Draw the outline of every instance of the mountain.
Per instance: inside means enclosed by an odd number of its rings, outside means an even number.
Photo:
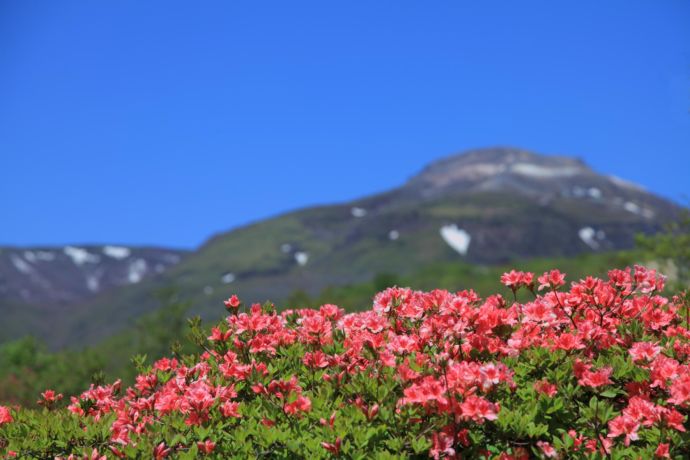
[[[50,304],[56,306],[68,306],[82,301],[109,289],[139,282],[152,276],[162,273],[180,261],[185,251],[156,248],[139,248],[120,246],[88,246],[79,246],[27,248],[0,247],[0,298],[7,301],[25,302],[32,304]]]
[[[188,251],[147,247],[76,245],[60,247],[0,247],[0,312],[3,316],[3,324],[11,326],[0,328],[0,340],[17,336],[27,332],[50,338],[55,334],[55,326],[64,322],[79,306],[103,293],[115,291],[124,286],[136,284],[160,275],[183,259]]]
[[[47,339],[55,345],[91,342],[128,324],[139,315],[157,308],[153,293],[165,286],[176,285],[181,296],[194,301],[194,310],[207,317],[220,315],[221,300],[236,292],[246,301],[282,300],[298,289],[315,295],[328,286],[337,286],[369,280],[378,273],[406,275],[427,264],[462,260],[477,264],[493,264],[534,257],[571,256],[588,252],[598,252],[630,248],[637,232],[651,233],[676,216],[680,208],[636,185],[617,178],[596,173],[580,160],[559,156],[547,156],[512,148],[491,148],[466,152],[433,163],[400,187],[388,192],[342,204],[309,208],[288,213],[214,236],[198,249],[159,275],[129,286],[105,291],[76,304],[60,319]]]

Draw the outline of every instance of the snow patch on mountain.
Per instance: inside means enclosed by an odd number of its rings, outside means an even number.
[[[95,292],[96,292],[100,289],[100,284],[99,277],[95,275],[88,275],[86,278],[87,287],[90,291]]]
[[[596,239],[603,239],[605,236],[604,232],[602,231],[597,232],[594,228],[590,227],[583,227],[578,231],[578,235],[581,240],[591,248],[595,250],[599,249],[600,245],[599,241]]]
[[[645,191],[646,189],[642,186],[633,182],[629,181],[613,175],[609,175],[608,178],[611,182],[620,187],[631,189],[639,191]]]
[[[105,255],[113,258],[119,260],[124,259],[130,256],[131,252],[129,248],[118,246],[104,246],[102,250]]]
[[[303,252],[299,251],[301,252],[297,252],[293,255],[297,263],[301,266],[305,266],[307,263],[309,259],[309,255],[307,252]]]
[[[30,264],[25,261],[20,257],[12,253],[11,257],[11,261],[15,268],[19,271],[24,274],[30,274],[33,270]]]
[[[133,284],[140,282],[143,278],[147,270],[147,262],[143,259],[137,259],[129,265],[128,274],[128,281]]]
[[[463,255],[467,254],[468,249],[471,239],[471,237],[469,233],[462,229],[458,228],[456,224],[451,224],[449,225],[444,225],[440,230],[441,237],[448,245],[459,253]]]
[[[353,217],[360,218],[366,216],[367,212],[367,210],[363,208],[359,207],[355,207],[351,208],[351,213]]]
[[[511,171],[518,174],[531,177],[544,179],[549,178],[572,177],[582,172],[582,168],[573,166],[561,166],[555,167],[545,166],[529,163],[517,163],[512,165]]]
[[[68,246],[63,249],[64,254],[71,258],[74,264],[81,267],[84,263],[95,263],[99,262],[100,258],[98,255],[92,254],[85,249],[71,246]]]

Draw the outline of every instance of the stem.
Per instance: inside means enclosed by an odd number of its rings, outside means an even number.
[[[601,446],[606,456],[606,458],[611,458],[609,453],[605,446],[604,441],[601,435],[598,414],[599,398],[597,398],[595,408],[595,430],[597,438],[598,443],[601,443]]]

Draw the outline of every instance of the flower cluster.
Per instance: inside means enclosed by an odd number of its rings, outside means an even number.
[[[71,399],[67,415],[55,410],[45,412],[44,417],[70,417],[80,426],[83,443],[72,442],[70,452],[43,450],[41,456],[83,455],[87,458],[147,456],[158,459],[181,456],[251,457],[428,456],[435,458],[495,458],[505,460],[531,458],[683,458],[690,450],[686,416],[690,411],[690,333],[683,299],[663,297],[664,279],[653,270],[639,267],[610,271],[607,279],[588,277],[566,286],[565,275],[556,269],[540,275],[511,270],[500,279],[512,292],[511,300],[497,294],[482,299],[475,291],[418,291],[394,286],[376,295],[371,311],[347,314],[335,305],[277,312],[272,305],[253,305],[245,309],[236,295],[224,302],[231,315],[209,331],[200,355],[163,358],[141,373],[131,387],[123,389],[121,383],[95,386]],[[30,417],[28,410],[13,411],[0,405],[0,441],[6,439],[5,454],[35,452],[20,439],[20,425]],[[43,395],[45,407],[52,407],[60,398],[48,389]],[[98,438],[105,429],[108,438]]]

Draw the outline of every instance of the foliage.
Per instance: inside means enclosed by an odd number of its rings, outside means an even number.
[[[481,295],[489,295],[495,291],[495,283],[502,273],[518,264],[524,270],[535,272],[542,272],[552,267],[557,266],[574,278],[580,278],[588,275],[597,276],[605,276],[610,267],[624,267],[637,261],[639,255],[631,251],[610,252],[582,254],[574,257],[552,258],[538,258],[516,261],[510,264],[491,266],[472,264],[463,261],[445,262],[438,262],[421,267],[408,276],[399,276],[383,273],[376,275],[371,281],[344,286],[327,288],[314,299],[299,297],[302,302],[298,304],[294,303],[289,306],[316,306],[326,303],[336,303],[347,311],[354,311],[366,308],[376,293],[395,285],[409,286],[418,290],[430,290],[438,288],[454,291],[472,289]]]
[[[64,394],[75,394],[91,382],[120,378],[125,386],[133,383],[137,372],[129,363],[134,354],[146,355],[149,359],[166,355],[173,347],[180,352],[189,352],[193,349],[187,337],[187,323],[185,319],[191,307],[188,302],[179,300],[182,296],[175,287],[158,290],[156,297],[160,306],[158,310],[142,316],[131,326],[119,334],[104,338],[96,346],[55,352],[49,350],[37,337],[25,338],[0,345],[0,404],[36,405],[36,396],[48,386]],[[300,308],[328,303],[336,303],[349,311],[360,310],[368,304],[376,293],[394,285],[408,285],[418,289],[444,288],[453,291],[471,287],[481,294],[490,294],[495,287],[495,281],[508,266],[488,267],[457,262],[430,264],[415,271],[413,275],[401,279],[386,273],[376,275],[372,281],[349,286],[328,288],[314,299],[303,291],[297,291],[284,302],[286,308]],[[634,260],[627,252],[582,255],[574,258],[526,260],[519,263],[523,268],[537,272],[558,265],[575,277],[591,274],[603,275],[609,266],[624,266]],[[98,329],[101,325],[88,323],[88,327]],[[17,359],[16,350],[22,350],[21,359]]]
[[[690,453],[690,436],[686,431],[690,400],[690,335],[687,306],[680,297],[662,297],[663,279],[654,271],[639,267],[610,271],[607,280],[587,276],[565,290],[565,276],[556,269],[537,277],[528,272],[509,271],[500,277],[509,295],[492,295],[482,299],[473,290],[425,292],[393,287],[376,295],[372,310],[348,314],[334,305],[278,313],[271,303],[244,308],[234,296],[225,303],[231,315],[205,333],[198,319],[190,320],[191,336],[200,348],[198,353],[160,359],[149,367],[141,357],[134,360],[139,374],[134,385],[125,389],[120,382],[95,386],[70,400],[69,409],[55,408],[58,395],[44,391],[42,410],[0,406],[0,456],[83,458],[195,458],[204,455],[214,458],[502,458],[687,458]]]
[[[51,351],[36,337],[27,337],[0,345],[0,404],[36,405],[37,395],[44,389],[50,387],[63,394],[77,394],[90,382],[96,382],[100,380],[120,378],[127,384],[135,382],[136,370],[130,364],[131,358],[136,352],[153,358],[166,355],[173,349],[180,353],[193,351],[192,344],[186,336],[187,330],[186,315],[190,304],[178,300],[174,289],[165,289],[156,293],[162,308],[142,317],[124,333],[105,339],[96,346],[78,350]]]
[[[659,260],[663,262],[668,262],[675,274],[673,282],[681,287],[690,285],[690,211],[685,210],[678,219],[666,225],[665,231],[652,235],[647,235],[641,234],[636,237],[636,244],[646,253],[648,257]]]

